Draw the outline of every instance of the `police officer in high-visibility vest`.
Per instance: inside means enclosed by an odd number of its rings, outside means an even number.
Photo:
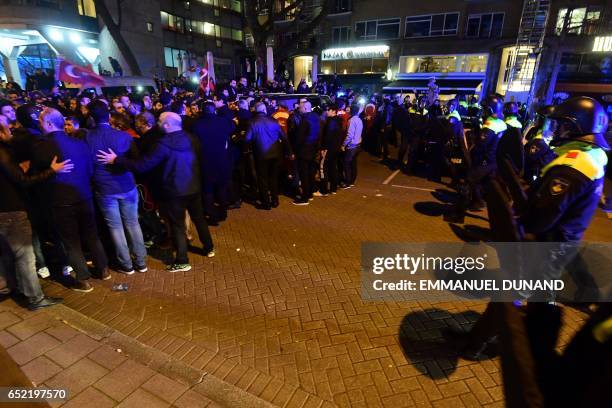
[[[503,101],[498,95],[490,95],[483,101],[482,110],[482,115],[484,122],[480,129],[470,152],[471,164],[467,177],[468,185],[460,192],[461,196],[459,203],[450,213],[444,215],[444,219],[449,222],[463,223],[465,210],[480,211],[485,205],[482,195],[483,184],[494,175],[497,169],[496,153],[498,143],[507,127],[503,119]]]
[[[523,175],[523,179],[529,184],[533,184],[540,176],[542,168],[552,161],[556,156],[550,145],[556,126],[556,122],[547,117],[554,111],[554,105],[549,105],[538,109],[536,121],[532,128],[528,129],[525,133],[525,139],[527,142],[524,149],[525,153],[525,163]]]
[[[557,121],[557,132],[565,141],[553,150],[557,157],[542,168],[540,181],[531,195],[528,208],[522,220],[526,232],[534,234],[539,241],[575,242],[580,240],[591,220],[602,194],[607,157],[605,151],[610,148],[605,139],[608,123],[608,115],[600,103],[590,97],[574,97],[556,107],[550,117]]]
[[[522,125],[518,119],[518,106],[516,102],[507,102],[504,106],[504,121],[507,126],[507,130],[503,134],[500,139],[497,148],[496,155],[497,165],[503,177],[503,170],[505,169],[503,161],[508,159],[516,174],[521,174],[524,166],[524,149],[522,137]]]
[[[557,135],[564,140],[560,146],[555,149],[557,157],[542,169],[542,177],[535,188],[530,189],[528,202],[519,220],[525,232],[525,240],[547,242],[549,256],[544,259],[532,259],[534,277],[543,280],[559,279],[569,263],[576,257],[577,247],[593,217],[603,190],[603,183],[607,159],[605,151],[610,149],[604,137],[608,126],[608,117],[602,105],[590,97],[576,97],[568,100],[555,108],[550,117],[558,122]],[[494,307],[490,304],[469,333],[446,330],[444,335],[465,359],[478,359],[495,354],[495,339],[498,332]],[[533,295],[527,300],[554,301],[556,293],[542,291]]]
[[[448,125],[448,139],[445,146],[445,154],[452,180],[452,186],[459,188],[466,171],[469,167],[469,155],[461,116],[458,110],[458,103],[456,99],[451,99],[447,104],[447,113],[446,118]]]

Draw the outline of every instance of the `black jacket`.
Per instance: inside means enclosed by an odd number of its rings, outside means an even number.
[[[9,144],[4,142],[0,142],[0,192],[0,212],[26,211],[23,188],[29,185],[41,182],[53,176],[54,172],[50,168],[35,175],[26,175],[19,166],[15,158],[15,149]]]
[[[341,151],[341,147],[345,137],[343,129],[343,121],[341,117],[336,116],[327,118],[324,128],[323,133],[322,144],[321,148],[331,153],[336,153]]]
[[[161,166],[161,180],[157,180],[161,185],[163,198],[168,199],[196,194],[201,191],[200,182],[200,168],[197,151],[199,148],[196,141],[185,132],[181,130],[162,136],[152,150],[136,160],[125,157],[117,157],[115,164],[140,173],[149,171],[157,166]]]
[[[69,173],[57,174],[42,185],[40,189],[36,189],[35,196],[40,200],[52,206],[61,206],[72,205],[92,198],[92,191],[91,184],[94,170],[94,166],[89,147],[85,142],[72,137],[61,131],[55,131],[39,137],[32,149],[30,169],[30,174],[38,174],[47,170],[54,156],[58,156],[58,161],[71,160],[75,168]]]
[[[231,136],[235,129],[234,122],[224,117],[214,114],[209,114],[205,113],[193,124],[193,134],[198,138],[200,146],[201,156],[202,181],[205,183],[228,180],[230,175],[230,167],[229,146]]]
[[[314,159],[317,153],[320,144],[321,128],[319,116],[313,112],[309,112],[301,115],[302,120],[298,129],[295,144],[295,150],[297,158],[306,159]]]
[[[284,153],[290,156],[291,152],[291,148],[285,134],[282,130],[278,122],[262,113],[256,113],[250,122],[246,135],[246,143],[252,143],[254,155],[257,160],[275,159],[282,159]]]

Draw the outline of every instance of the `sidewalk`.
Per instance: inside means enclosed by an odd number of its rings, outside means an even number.
[[[269,404],[203,372],[187,366],[162,353],[143,345],[61,305],[36,312],[30,312],[21,308],[10,299],[0,303],[0,344],[18,365],[35,387],[68,389],[70,399],[64,403],[51,401],[50,406],[77,408],[91,407],[100,408],[112,407],[159,408],[172,406],[177,408],[216,407],[230,406],[267,407]]]

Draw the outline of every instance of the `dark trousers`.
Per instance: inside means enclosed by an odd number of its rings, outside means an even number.
[[[58,206],[53,208],[53,220],[65,249],[67,253],[68,264],[74,268],[77,280],[84,280],[91,277],[84,254],[83,247],[86,247],[89,251],[96,271],[99,275],[108,267],[108,261],[101,242],[98,237],[93,201],[91,199],[67,206]]]
[[[298,168],[299,178],[302,190],[301,199],[308,199],[312,198],[313,194],[313,188],[315,180],[316,163],[314,159],[306,158],[298,158]]]
[[[347,185],[351,185],[355,183],[357,176],[357,157],[360,151],[360,147],[356,147],[351,149],[346,149],[344,157],[344,183]]]
[[[339,180],[338,167],[338,160],[339,156],[338,152],[332,152],[328,150],[326,154],[325,154],[323,167],[324,171],[324,177],[321,184],[322,188],[321,187],[322,193],[336,192],[338,187]]]
[[[203,192],[202,194],[205,212],[212,222],[224,221],[227,217],[228,198],[230,185],[230,180],[219,180],[221,181],[207,182],[203,182]]]
[[[261,159],[256,159],[256,169],[259,193],[259,197],[262,205],[267,206],[278,203],[279,181],[279,174],[281,162],[281,158]]]
[[[185,210],[189,213],[191,220],[195,226],[200,240],[202,244],[204,252],[207,253],[213,250],[213,243],[204,214],[202,202],[200,194],[194,194],[192,195],[172,198],[164,203],[166,207],[170,223],[174,244],[176,251],[175,263],[180,264],[186,264],[189,262],[187,253],[188,249],[186,234],[185,215]]]

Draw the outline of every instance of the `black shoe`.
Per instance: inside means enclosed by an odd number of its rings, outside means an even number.
[[[279,200],[273,200],[271,205],[272,207],[273,208],[277,208],[279,205]]]
[[[136,265],[135,268],[136,271],[140,273],[145,273],[149,270],[148,269],[146,265]]]
[[[78,292],[82,292],[87,293],[93,291],[93,286],[86,280],[77,280],[75,279],[71,286],[71,289]]]
[[[259,203],[254,206],[258,209],[263,210],[271,210],[271,206],[269,204]]]
[[[241,208],[241,200],[239,200],[233,203],[228,206],[228,209],[233,210],[233,209],[237,209]]]
[[[111,275],[108,269],[104,269],[101,273],[100,275],[100,279],[104,280],[108,280],[111,279]]]
[[[117,272],[127,275],[131,275],[135,273],[134,269],[132,268],[125,268],[121,266],[119,266],[115,268],[112,268]]]
[[[292,202],[295,205],[302,206],[306,206],[310,203],[308,199],[297,199]]]
[[[30,302],[27,304],[27,308],[32,311],[39,310],[39,309],[63,303],[63,298],[53,297],[44,296],[44,297],[37,301]]]

